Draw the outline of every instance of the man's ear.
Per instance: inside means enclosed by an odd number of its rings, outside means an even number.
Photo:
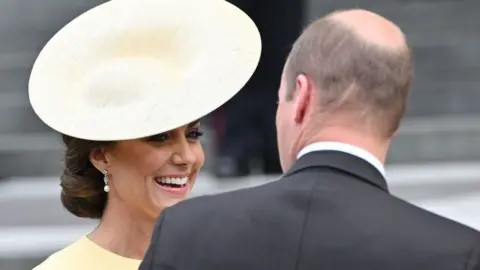
[[[295,106],[294,117],[295,123],[299,124],[303,123],[308,107],[310,104],[312,88],[311,84],[306,76],[301,74],[297,76],[296,81],[296,86],[295,93],[296,91]]]
[[[92,150],[89,155],[89,159],[90,161],[96,169],[102,172],[103,171],[107,169],[109,164],[106,156],[106,152],[104,148],[96,148]]]

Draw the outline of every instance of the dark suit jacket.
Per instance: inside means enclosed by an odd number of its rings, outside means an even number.
[[[349,154],[332,151],[321,151],[305,155],[280,179],[262,186],[188,200],[166,210],[159,219],[154,232],[152,243],[140,268],[142,270],[342,270],[350,269],[381,270],[449,270],[480,269],[480,234],[474,230],[421,209],[389,194],[385,179],[375,168],[365,161]]]

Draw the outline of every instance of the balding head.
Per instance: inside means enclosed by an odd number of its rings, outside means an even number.
[[[286,100],[293,99],[296,77],[302,74],[310,78],[319,92],[318,97],[319,111],[323,112],[328,111],[332,117],[336,115],[348,116],[362,128],[383,137],[390,137],[396,131],[405,112],[406,102],[412,81],[412,65],[411,54],[402,31],[394,24],[380,15],[364,10],[345,10],[332,13],[312,23],[296,41],[286,63],[284,75],[284,79],[287,86],[286,93]]]
[[[345,28],[350,30],[354,34],[361,40],[374,46],[378,46],[382,48],[394,50],[397,49],[404,49],[406,46],[406,40],[401,30],[394,24],[385,18],[375,13],[365,10],[349,10],[347,11],[339,11],[332,13],[326,17],[327,20],[331,20],[339,24],[342,24]]]

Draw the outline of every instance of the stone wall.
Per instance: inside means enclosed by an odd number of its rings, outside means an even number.
[[[358,7],[370,9],[386,16],[398,24],[405,32],[414,51],[415,63],[415,82],[408,109],[408,120],[429,117],[415,125],[405,125],[395,142],[390,155],[390,162],[428,162],[432,161],[480,159],[480,132],[466,129],[468,124],[450,130],[437,128],[452,122],[432,122],[431,117],[458,117],[459,121],[475,121],[475,115],[480,114],[480,55],[478,48],[480,33],[476,18],[480,5],[479,1],[418,1],[366,0],[362,1],[344,0],[312,0],[306,4],[306,22],[340,8],[349,8]],[[47,40],[60,28],[74,17],[93,6],[105,1],[102,0],[3,0],[0,4],[0,83],[0,176],[22,175],[31,176],[58,173],[61,167],[61,147],[58,136],[54,135],[34,114],[28,103],[27,92],[28,75],[35,57]],[[211,141],[206,137],[207,152],[210,153]],[[421,126],[433,126],[438,127],[431,129],[417,128]]]

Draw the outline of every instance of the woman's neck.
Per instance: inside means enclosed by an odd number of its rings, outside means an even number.
[[[107,207],[105,210],[104,215],[99,225],[89,236],[91,240],[103,248],[123,257],[142,260],[150,242],[155,220],[149,220],[143,217],[133,215],[127,208],[122,206],[123,207]]]

